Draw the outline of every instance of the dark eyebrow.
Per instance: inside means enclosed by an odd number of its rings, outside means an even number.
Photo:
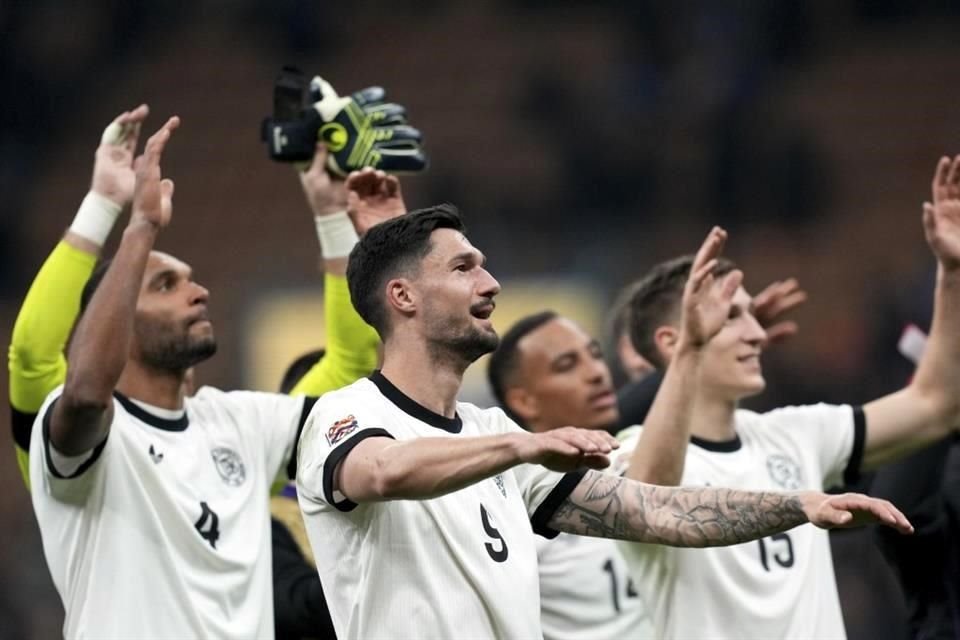
[[[550,360],[551,367],[555,365],[562,360],[566,358],[576,358],[576,349],[571,349],[558,354]]]
[[[153,287],[162,281],[168,279],[176,279],[180,275],[178,271],[171,268],[167,268],[153,275],[148,282],[148,289]],[[188,280],[193,272],[188,271],[186,277]]]
[[[165,269],[153,275],[148,282],[148,286],[152,287],[160,282],[169,278],[176,275],[176,272],[172,269]]]
[[[477,262],[478,260],[477,256],[479,256],[479,263],[481,267],[486,264],[486,256],[478,251],[467,251],[456,255],[450,259],[449,263],[452,264],[462,261],[467,262]]]

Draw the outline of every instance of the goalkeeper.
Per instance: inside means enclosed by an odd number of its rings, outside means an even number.
[[[66,234],[38,273],[17,319],[9,355],[11,402],[14,414],[13,427],[21,469],[26,470],[31,428],[46,395],[65,380],[67,366],[63,351],[80,311],[81,290],[94,272],[94,263],[122,208],[131,201],[135,178],[132,162],[140,127],[148,112],[146,105],[120,115],[106,130],[97,153],[91,190]],[[302,182],[314,215],[325,258],[325,314],[330,337],[326,357],[309,372],[293,392],[314,395],[342,386],[371,371],[376,363],[377,335],[358,318],[351,305],[344,277],[345,258],[356,239],[356,231],[346,209],[348,191],[343,181],[304,176]],[[370,220],[390,215],[384,211],[403,212],[395,204],[401,202],[396,180],[370,168],[350,178],[354,218]],[[117,620],[108,621],[84,615],[82,604],[75,611],[69,591],[80,586],[57,580],[59,568],[51,564],[57,586],[67,607],[67,633],[79,632],[81,626],[93,632],[105,622],[115,631]],[[219,616],[197,610],[196,615],[183,616],[177,624],[198,633],[220,628]],[[244,636],[262,631],[271,607],[264,603],[256,628],[245,629]],[[82,544],[65,550],[69,555],[88,555]],[[322,164],[326,159],[326,150],[320,147],[316,154]],[[94,508],[88,501],[83,511]],[[206,533],[196,526],[201,538]]]
[[[140,129],[150,110],[145,104],[119,115],[105,130],[96,152],[91,186],[69,228],[46,260],[31,285],[15,323],[8,358],[12,432],[18,464],[25,483],[29,486],[28,455],[31,425],[46,395],[65,380],[67,366],[64,349],[79,314],[81,290],[92,274],[104,244],[122,210],[131,203],[134,183],[133,160]],[[328,334],[327,357],[308,372],[292,392],[317,395],[345,385],[370,372],[376,364],[377,334],[359,319],[351,304],[345,276],[346,257],[358,237],[347,212],[347,191],[343,181],[327,177],[326,171],[302,171],[301,181],[313,214],[324,257],[324,298],[325,318]],[[384,102],[384,91],[375,86],[356,93],[355,100],[339,97],[331,86],[318,77],[314,81],[317,108],[331,118],[345,118],[339,111],[367,114],[358,120],[385,132],[399,128],[397,135],[363,133],[366,138],[395,137],[394,146],[363,157],[376,160],[378,166],[392,172],[422,170],[427,163],[416,130],[406,125],[405,112],[402,106]],[[339,161],[320,146],[316,166],[325,166],[338,175],[362,167],[341,156]],[[361,184],[370,189],[385,181],[368,177]],[[368,224],[378,216],[367,208],[360,212]],[[352,135],[358,137],[364,131],[352,130]]]

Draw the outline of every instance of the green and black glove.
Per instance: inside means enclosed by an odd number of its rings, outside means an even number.
[[[385,91],[380,87],[369,87],[346,97],[339,96],[332,86],[318,75],[310,82],[310,98],[322,121],[319,126],[318,137],[328,148],[328,170],[343,177],[353,170],[370,167],[390,173],[413,173],[423,171],[427,166],[427,158],[421,146],[422,137],[419,130],[407,124],[405,108],[397,104],[386,102]]]

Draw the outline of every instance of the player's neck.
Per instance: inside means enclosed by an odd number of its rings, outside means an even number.
[[[461,386],[464,369],[449,362],[438,361],[428,353],[426,349],[391,349],[388,344],[385,349],[383,366],[381,372],[391,383],[410,398],[431,411],[449,418],[454,417],[456,406],[456,398]]]
[[[734,422],[735,412],[737,408],[737,401],[710,395],[711,394],[701,392],[696,399],[693,412],[691,434],[696,437],[714,442],[724,442],[733,440],[737,437]]]
[[[132,399],[164,409],[177,410],[183,407],[184,392],[183,387],[184,375],[166,371],[162,372],[145,368],[142,364],[129,360],[116,386],[117,391]]]

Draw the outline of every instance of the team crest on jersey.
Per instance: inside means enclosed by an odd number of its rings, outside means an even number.
[[[769,475],[774,482],[781,487],[787,490],[799,490],[803,485],[803,476],[800,466],[792,459],[785,455],[779,454],[775,454],[767,457],[767,467]]]
[[[357,429],[359,425],[356,418],[351,414],[333,424],[327,432],[326,437],[328,443],[331,447],[335,445],[348,435]]]
[[[245,467],[239,455],[231,449],[223,447],[212,449],[211,455],[218,472],[225,483],[230,486],[240,486],[244,481],[246,476]]]

